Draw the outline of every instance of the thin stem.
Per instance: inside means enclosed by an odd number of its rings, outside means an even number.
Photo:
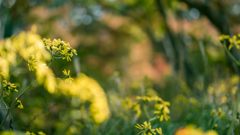
[[[14,102],[9,109],[2,122],[1,121],[0,130],[7,117],[17,102],[29,89],[33,84],[34,83],[36,82],[37,78],[25,89],[25,90]]]
[[[153,121],[157,119],[158,119],[158,117],[154,117],[150,119],[149,122]]]
[[[116,122],[115,121],[111,128],[106,135],[108,135],[115,129],[122,119],[123,118],[119,118]]]
[[[2,122],[1,121],[0,130],[7,117],[17,102],[31,87],[36,81],[38,79],[36,78],[24,91],[14,102],[9,109]],[[48,66],[48,68],[51,64],[53,60],[53,59],[49,62]]]
[[[232,120],[228,133],[228,135],[231,135],[231,133],[233,129],[235,122],[235,118],[237,117],[238,107],[239,109],[240,98],[240,94],[239,92],[237,99],[237,101],[234,108],[233,116]],[[239,89],[240,85],[239,87],[240,83],[240,79],[239,81],[238,89],[238,93],[239,91],[240,87]]]
[[[61,56],[57,57],[59,56],[55,56],[55,59],[62,59],[64,57]]]
[[[240,66],[240,62],[233,56],[227,48],[225,44],[223,45],[225,50],[231,59],[239,66]]]
[[[150,116],[147,110],[146,105],[143,105],[143,108],[146,115],[149,120],[150,118]]]
[[[240,101],[240,92],[237,96],[237,101],[234,108],[233,116],[230,127],[228,133],[228,135],[231,135],[232,132],[234,127],[235,121],[235,119],[237,115],[239,105]],[[240,62],[233,56],[227,48],[225,44],[224,43],[224,48],[227,53],[232,60],[238,65],[236,66],[240,66]],[[240,85],[240,81],[239,79],[238,86],[238,91],[239,93]]]
[[[9,109],[9,107],[5,102],[3,99],[3,98],[2,96],[1,101],[3,101],[3,102],[6,107],[6,109]]]

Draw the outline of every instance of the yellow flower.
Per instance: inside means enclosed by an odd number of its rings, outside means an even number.
[[[31,59],[28,59],[28,63],[29,69],[30,71],[34,71],[36,67],[36,60],[35,60],[33,55],[32,54]]]
[[[68,70],[68,73],[65,68],[63,72],[65,76],[70,76],[70,70]]]
[[[38,62],[37,65],[36,72],[37,80],[39,83],[40,84],[44,84],[45,88],[50,92],[48,93],[52,93],[53,94],[55,92],[56,84],[55,76],[53,72],[50,68],[47,67],[45,63]]]
[[[23,106],[20,100],[17,100],[18,106],[18,108],[23,109]],[[16,99],[17,99],[17,98],[16,97]]]
[[[180,128],[176,131],[175,131],[174,135],[218,135],[216,131],[212,130],[210,130],[205,132],[200,128],[195,129],[193,125],[189,125],[183,128]]]
[[[161,118],[158,120],[163,121],[164,118],[167,122],[170,117],[167,115],[171,112],[170,111],[168,107],[170,104],[169,102],[163,101],[161,102],[163,103],[159,103],[155,105],[156,111],[153,112],[156,114],[158,114],[158,118]]]
[[[161,135],[163,135],[161,127],[157,128],[156,127],[156,132]]]
[[[27,132],[24,134],[29,135],[36,135],[36,134],[32,132],[31,134],[29,131],[25,131]]]
[[[136,99],[150,102],[153,101],[157,101],[161,102],[164,101],[160,98],[156,96],[154,97],[141,96],[143,97],[137,96]]]
[[[157,104],[156,103],[156,108],[158,108],[158,110],[163,110],[164,115],[166,112],[166,114],[170,113],[170,111],[168,107],[169,105],[170,107],[170,103],[165,101],[161,102],[163,103]]]
[[[230,37],[229,35],[223,35],[219,36],[219,38],[220,41],[227,39],[231,38]]]
[[[67,57],[67,61],[71,61],[71,58],[72,56],[70,52],[69,54],[67,49],[65,49],[61,51],[62,56],[63,54],[63,59],[66,59]]]
[[[214,109],[212,110],[210,115],[212,116],[216,114],[217,114],[216,110]]]
[[[167,114],[160,114],[158,117],[160,121],[163,121],[164,118],[167,122],[170,118]]]
[[[66,71],[66,69],[64,69],[63,74],[66,76],[64,77],[67,82],[72,82],[73,80],[73,79],[70,75],[70,70]]]
[[[59,90],[65,94],[77,97],[81,99],[81,101],[88,101],[90,102],[90,106],[89,107],[90,113],[93,119],[96,123],[101,123],[108,119],[110,115],[110,113],[106,95],[104,91],[97,81],[89,77],[84,74],[79,74],[77,78],[70,84],[67,82],[61,79],[59,79],[59,82],[57,86],[58,86]]]
[[[133,108],[133,111],[134,109],[137,113],[137,116],[140,117],[141,115],[141,110],[140,105],[136,103]]]
[[[153,112],[156,114],[158,114],[157,118],[158,117],[160,121],[163,121],[164,118],[167,122],[168,120],[170,117],[167,115],[171,112],[170,111],[168,107],[169,105],[170,107],[170,103],[161,99],[162,98],[156,97],[158,96],[153,97],[141,96],[143,97],[137,96],[136,99],[150,102],[152,101],[156,101],[157,103],[156,102],[155,107],[156,111]]]
[[[67,61],[71,61],[71,57],[73,57],[73,54],[77,55],[77,54],[76,50],[71,47],[70,48],[70,44],[69,46],[64,48],[65,49],[61,51],[62,56],[63,54],[63,59],[67,58]]]
[[[10,93],[14,91],[18,92],[19,91],[15,88],[17,87],[15,84],[8,82],[5,80],[3,80],[3,87],[4,89],[3,94],[5,95],[9,95]]]
[[[51,39],[48,39],[44,38],[43,41],[44,44],[47,49],[47,50],[51,50],[52,49],[51,46],[52,48]]]
[[[230,37],[229,40],[230,44],[228,48],[230,51],[232,49],[233,45],[236,45],[237,40],[236,42],[237,36],[235,34],[232,39]]]
[[[37,133],[40,135],[46,135],[44,132],[40,131]]]
[[[146,120],[144,123],[140,125],[138,123],[135,127],[141,130],[138,134],[144,133],[142,134],[147,135],[152,135],[152,134],[156,135],[155,131],[156,130],[151,128],[151,124],[149,121],[149,124]],[[159,128],[157,132],[160,131]]]
[[[218,110],[218,114],[219,118],[222,118],[225,114],[219,106]]]

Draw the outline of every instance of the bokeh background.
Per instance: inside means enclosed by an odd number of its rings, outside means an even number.
[[[72,77],[76,77],[78,73],[83,73],[98,82],[105,93],[110,110],[109,119],[99,124],[90,119],[91,115],[88,109],[89,103],[80,101],[74,97],[61,94],[51,94],[41,86],[33,88],[21,99],[25,109],[15,109],[11,115],[13,129],[24,132],[29,131],[33,132],[42,131],[49,135],[72,134],[137,134],[138,130],[133,126],[147,120],[146,116],[135,117],[137,112],[124,108],[123,104],[127,97],[135,101],[135,96],[152,96],[156,95],[171,103],[170,110],[170,120],[166,122],[154,122],[154,127],[162,127],[164,134],[168,135],[172,134],[179,128],[191,124],[204,130],[211,130],[214,124],[219,124],[215,130],[224,135],[228,132],[231,123],[234,106],[236,102],[239,70],[235,63],[229,59],[218,37],[223,34],[231,35],[239,33],[240,29],[239,21],[240,3],[234,0],[110,0],[0,0],[0,40],[18,35],[22,31],[29,31],[33,25],[37,26],[37,32],[42,38],[61,39],[70,43],[77,51],[78,55],[74,57],[72,62],[56,60],[52,66],[56,76],[61,76],[63,69],[70,69]],[[28,72],[22,77],[12,75],[11,79],[19,83],[21,89],[22,84],[28,84],[35,77]],[[212,109],[218,110],[219,106],[225,113],[224,118],[214,119],[210,114]],[[238,51],[234,49],[230,51],[238,58]],[[11,130],[7,122],[3,130]],[[239,129],[234,129],[232,133],[239,134]],[[237,118],[234,126],[239,126]],[[4,109],[1,114],[3,118]]]

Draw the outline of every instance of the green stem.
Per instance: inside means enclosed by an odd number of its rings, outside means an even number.
[[[228,135],[231,135],[231,133],[233,129],[235,122],[235,118],[237,117],[238,107],[239,109],[240,98],[240,94],[239,92],[237,99],[237,103],[235,105],[233,115],[232,121],[228,132]],[[239,85],[238,87],[238,92],[239,90]]]
[[[119,118],[116,122],[115,121],[111,128],[108,132],[108,133],[105,134],[108,135],[115,129],[116,129],[117,125],[119,124],[122,119],[123,118]]]
[[[233,116],[230,127],[228,133],[228,135],[231,135],[232,132],[234,127],[235,121],[235,120],[237,113],[240,101],[240,92],[237,97],[237,101],[234,108]],[[240,62],[233,56],[227,48],[225,44],[224,43],[224,48],[227,53],[232,60],[238,65],[236,66],[240,66]],[[239,81],[238,87],[238,91],[239,93],[240,85],[240,79]]]
[[[20,98],[30,89],[32,85],[36,82],[37,78],[24,90],[24,91],[14,102],[8,110],[8,111],[3,120],[1,123],[0,128],[1,129],[3,124],[5,121],[7,117],[13,108],[14,106],[15,108],[15,105]],[[48,68],[51,64],[53,60],[53,59],[49,62],[48,66]]]
[[[0,130],[7,117],[17,102],[29,89],[33,84],[34,83],[36,82],[37,78],[25,89],[25,90],[14,102],[9,109],[2,122],[1,121]]]
[[[3,98],[2,96],[1,101],[3,101],[4,105],[5,105],[6,109],[9,109],[8,105],[7,105],[3,99]]]
[[[227,48],[226,45],[223,45],[225,50],[231,59],[239,66],[240,66],[240,62],[233,56]]]
[[[154,117],[150,119],[149,122],[153,121],[157,119],[158,119],[158,117]]]
[[[147,110],[146,105],[144,105],[143,108],[145,113],[147,117],[147,119],[150,119],[150,116]]]

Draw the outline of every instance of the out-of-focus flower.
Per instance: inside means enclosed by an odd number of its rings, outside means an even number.
[[[155,109],[157,109],[153,112],[159,116],[157,116],[161,122],[162,121],[163,121],[164,118],[167,122],[168,120],[170,117],[167,115],[171,112],[170,111],[168,107],[169,105],[170,107],[170,103],[161,99],[161,98],[156,96],[154,97],[142,96],[144,97],[137,96],[136,99],[150,102],[153,101],[158,102],[155,105]]]
[[[160,121],[163,121],[164,118],[167,122],[170,117],[168,115],[170,112],[169,108],[167,107],[170,106],[170,103],[165,101],[161,102],[163,103],[159,103],[155,104],[156,111],[153,113],[158,114],[158,117]]]
[[[221,41],[222,41],[226,39],[229,39],[231,37],[228,35],[222,35],[217,38]]]
[[[24,134],[29,135],[36,135],[36,134],[32,132],[31,134],[29,131],[25,131],[27,132]]]
[[[46,135],[44,132],[40,131],[39,130],[38,135]]]
[[[146,121],[144,123],[140,125],[138,123],[135,127],[141,130],[138,134],[138,135],[142,133],[145,135],[150,135],[155,134],[153,135],[157,134],[155,133],[155,129],[152,129],[151,127],[151,123]]]
[[[17,107],[21,109],[23,109],[23,106],[20,100],[17,100]],[[16,99],[17,99],[17,98],[16,97]]]
[[[153,101],[157,101],[162,102],[163,101],[160,97],[156,96],[152,97],[145,96],[139,97],[141,96],[137,96],[136,99],[150,102]]]
[[[229,38],[229,39],[230,44],[228,48],[230,51],[234,45],[236,45],[237,40],[236,42],[237,36],[235,35],[234,34],[233,38]],[[238,47],[239,49],[239,46]]]
[[[218,135],[216,131],[212,130],[210,130],[206,132],[205,132],[200,128],[195,129],[194,126],[190,125],[187,126],[183,128],[181,128],[175,131],[174,135]]]
[[[234,35],[232,38],[228,35],[223,35],[219,36],[219,38],[220,42],[224,43],[224,40],[228,40],[230,44],[228,47],[229,50],[231,50],[234,45],[238,50],[240,48],[239,43],[240,45],[240,40],[236,38],[239,37],[240,37],[239,35],[240,35],[239,33],[238,35]]]
[[[214,109],[213,109],[210,114],[212,116],[218,113],[217,112],[215,109]]]
[[[17,86],[13,83],[11,83],[5,80],[3,80],[3,93],[4,95],[8,95],[12,92],[14,91],[18,92],[17,88],[16,90]]]
[[[218,114],[219,118],[222,118],[225,114],[219,106],[218,110]]]
[[[156,128],[156,132],[160,135],[163,135],[162,130],[162,128],[158,127],[160,128]]]
[[[140,104],[136,103],[138,102],[131,101],[133,100],[127,97],[125,100],[122,100],[122,107],[127,110],[133,110],[137,112],[137,116],[140,117],[141,115],[141,111]]]
[[[83,101],[89,101],[90,103],[90,108],[89,106],[90,112],[90,113],[92,117],[96,123],[101,123],[108,119],[110,115],[110,113],[108,103],[105,92],[104,91],[100,85],[99,86],[98,82],[93,79],[89,77],[84,74],[79,74],[77,78],[74,78],[73,82],[72,83],[66,82],[68,81],[59,80],[58,85],[57,85],[59,90],[64,94],[78,97]],[[68,74],[67,72],[64,73]]]
[[[64,69],[63,74],[66,76],[64,77],[67,82],[72,82],[73,80],[73,79],[70,75],[70,70],[66,71],[66,69]]]
[[[44,84],[45,88],[50,92],[48,93],[54,93],[56,89],[56,83],[55,76],[53,72],[50,68],[47,67],[45,63],[38,62],[36,65],[37,65],[36,72],[37,79],[40,84]]]
[[[35,61],[33,54],[29,60],[28,58],[28,66],[30,71],[34,71],[36,67],[36,59]]]

